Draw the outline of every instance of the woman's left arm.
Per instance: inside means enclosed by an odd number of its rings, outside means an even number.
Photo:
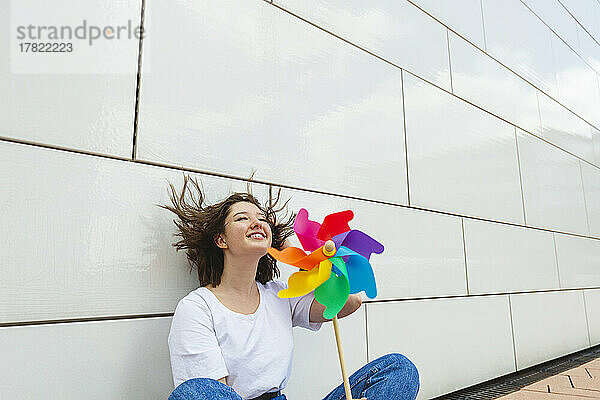
[[[337,315],[338,318],[342,318],[351,314],[357,310],[362,305],[362,300],[359,294],[350,294],[348,299],[344,306],[341,310]],[[311,305],[309,316],[310,322],[324,322],[331,321],[331,319],[327,319],[323,317],[323,313],[326,307],[322,305],[315,300],[314,299]]]

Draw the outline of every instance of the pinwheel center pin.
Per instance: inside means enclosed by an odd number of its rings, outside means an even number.
[[[323,246],[323,254],[328,257],[332,256],[336,253],[336,249],[335,244],[332,239],[325,242],[325,243]]]

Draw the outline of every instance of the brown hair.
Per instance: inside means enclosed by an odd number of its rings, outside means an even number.
[[[217,246],[214,239],[218,235],[224,233],[225,220],[233,204],[240,202],[248,202],[254,204],[264,213],[272,231],[272,247],[281,249],[286,239],[293,235],[293,222],[295,218],[294,212],[289,218],[284,217],[282,222],[278,222],[277,215],[286,208],[289,198],[281,207],[275,208],[280,201],[281,189],[279,189],[274,200],[269,189],[269,202],[264,208],[252,194],[248,183],[247,193],[233,193],[223,200],[213,205],[206,205],[204,196],[197,180],[185,175],[182,190],[179,195],[173,185],[169,181],[170,191],[170,197],[172,205],[158,205],[163,208],[177,214],[178,220],[173,220],[178,229],[174,235],[182,238],[177,242],[173,244],[178,251],[184,249],[192,269],[196,267],[201,288],[211,283],[213,287],[220,284],[224,266],[224,259],[223,250]],[[280,275],[275,259],[266,253],[259,261],[255,280],[264,284]]]

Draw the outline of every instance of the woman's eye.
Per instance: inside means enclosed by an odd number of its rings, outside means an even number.
[[[247,217],[241,217],[237,219],[235,220],[238,221],[239,221],[247,219]]]

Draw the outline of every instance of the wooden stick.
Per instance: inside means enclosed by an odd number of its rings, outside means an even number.
[[[352,400],[351,390],[347,373],[344,359],[341,338],[339,331],[339,327],[337,315],[333,317],[333,323],[336,341],[337,347],[341,368],[344,385],[346,397],[346,400]]]

